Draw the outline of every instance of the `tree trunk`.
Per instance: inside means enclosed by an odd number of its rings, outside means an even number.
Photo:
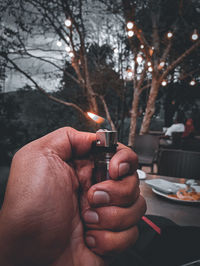
[[[129,135],[128,146],[133,146],[136,132],[136,128],[138,112],[139,99],[140,95],[139,90],[138,88],[135,88],[134,91],[132,103],[131,115],[130,122],[130,126]]]
[[[155,103],[158,93],[160,84],[156,78],[154,76],[152,79],[152,83],[148,100],[146,108],[145,113],[141,127],[140,132],[141,135],[146,134],[148,132],[151,120],[152,117],[155,111]]]

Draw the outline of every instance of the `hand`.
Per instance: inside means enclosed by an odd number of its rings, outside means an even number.
[[[17,152],[13,159],[4,202],[0,215],[0,265],[30,265],[54,265],[58,266],[75,265],[93,265],[97,266],[104,265],[105,258],[125,249],[136,241],[138,236],[137,223],[146,210],[144,199],[140,196],[137,174],[135,173],[137,160],[136,155],[128,148],[120,144],[117,152],[113,157],[110,163],[109,173],[112,179],[95,185],[91,186],[92,162],[89,158],[89,153],[92,143],[95,139],[95,134],[79,132],[71,128],[62,128],[47,135],[25,146]]]

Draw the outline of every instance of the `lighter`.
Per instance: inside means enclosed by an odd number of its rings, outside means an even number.
[[[93,182],[91,183],[97,183],[110,179],[109,172],[109,167],[110,161],[112,157],[116,151],[117,145],[117,131],[113,131],[105,129],[99,129],[96,133],[96,141],[93,148],[94,154],[94,163],[93,178]]]

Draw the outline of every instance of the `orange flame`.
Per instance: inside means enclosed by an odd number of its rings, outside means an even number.
[[[99,124],[103,123],[105,120],[104,118],[93,113],[89,112],[87,112],[87,115],[95,122]]]

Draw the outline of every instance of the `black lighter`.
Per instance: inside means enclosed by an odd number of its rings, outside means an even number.
[[[96,133],[96,140],[93,146],[94,162],[93,178],[93,182],[91,183],[97,183],[110,179],[109,174],[109,164],[112,157],[116,151],[117,147],[117,131],[113,131],[105,129],[99,129]]]

